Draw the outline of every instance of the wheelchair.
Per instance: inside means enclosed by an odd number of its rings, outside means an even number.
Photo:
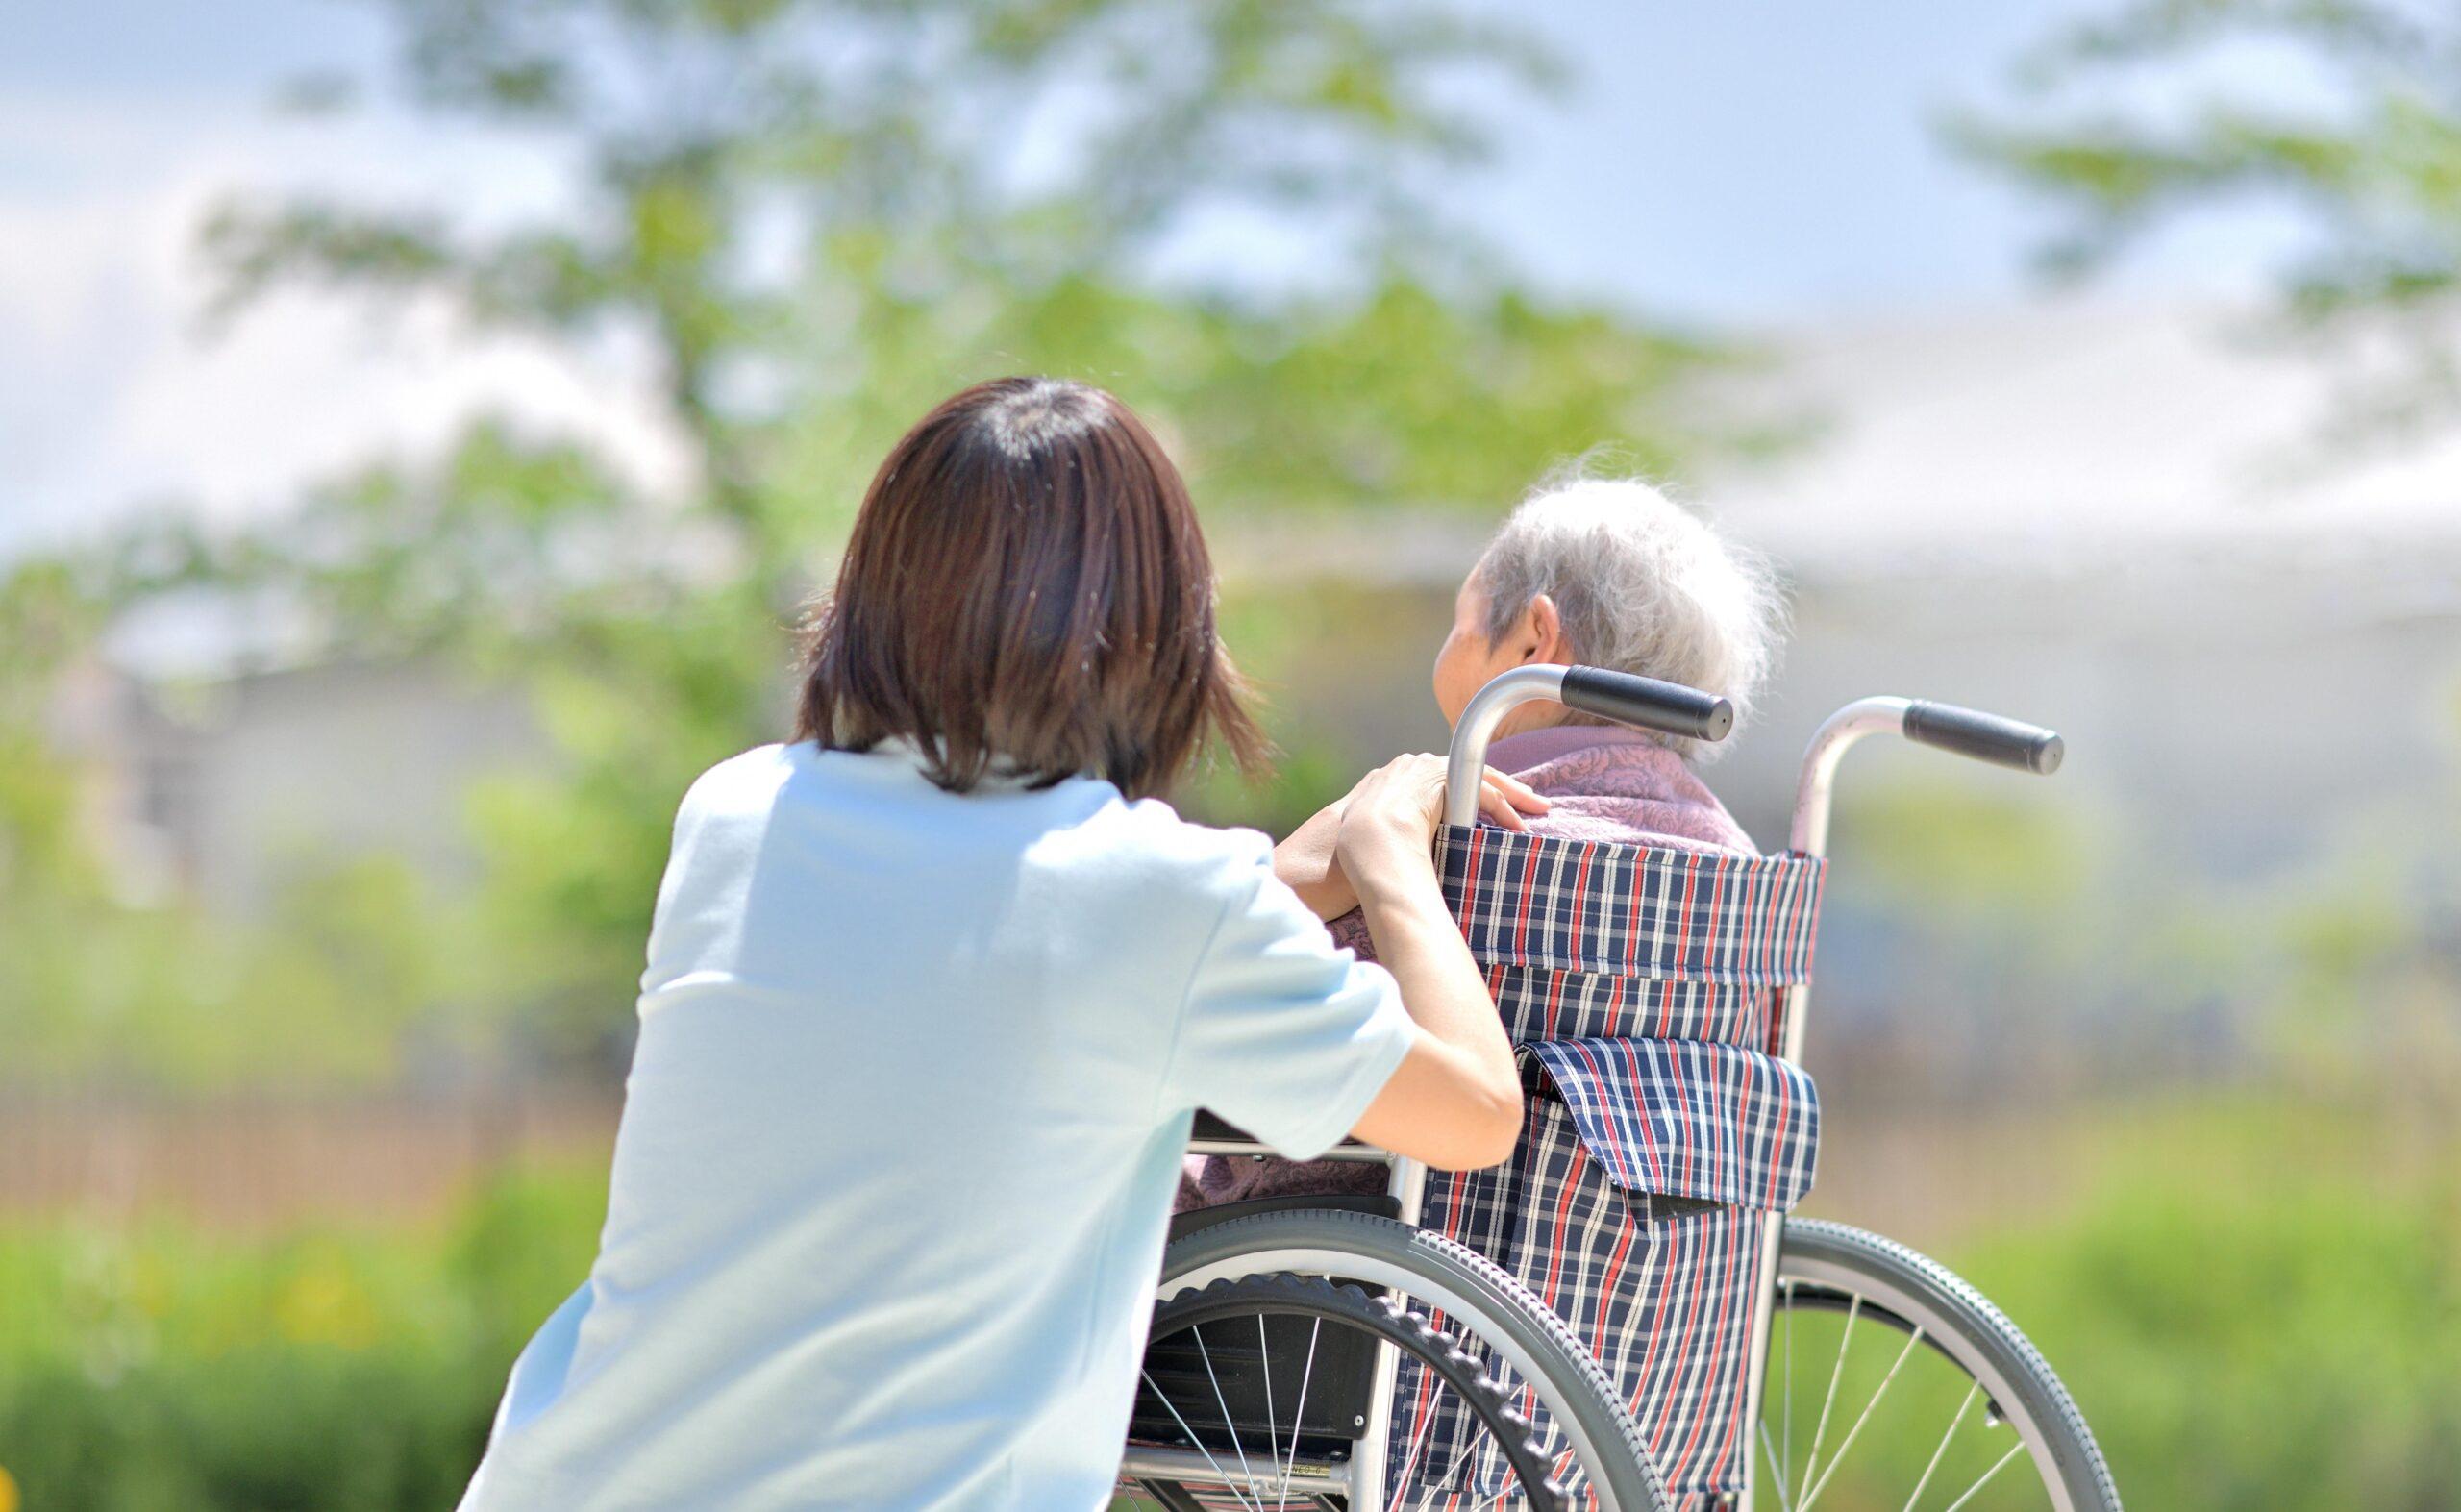
[[[1806,752],[1786,853],[1761,858],[1574,841],[1479,827],[1476,806],[1490,737],[1510,709],[1536,699],[1676,736],[1715,741],[1731,730],[1731,706],[1701,691],[1601,669],[1529,665],[1496,678],[1463,711],[1449,750],[1446,816],[1436,841],[1444,890],[1522,1055],[1529,1120],[1515,1158],[1490,1171],[1442,1174],[1354,1141],[1333,1155],[1388,1168],[1381,1195],[1271,1198],[1179,1214],[1171,1231],[1114,1509],[1598,1509],[1602,1512],[1807,1512],[1816,1505],[1931,1512],[2118,1512],[2121,1501],[2088,1427],[2051,1367],[2001,1312],[1938,1263],[1858,1228],[1786,1216],[1812,1182],[1820,1129],[1816,1086],[1800,1067],[1834,775],[1849,747],[1881,732],[2042,776],[2056,770],[2065,748],[2053,732],[1973,710],[1895,697],[1857,700],[1824,723]],[[1191,1153],[1263,1158],[1262,1146],[1201,1114]]]

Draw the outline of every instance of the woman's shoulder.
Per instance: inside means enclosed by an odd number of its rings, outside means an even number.
[[[823,748],[809,740],[759,745],[709,766],[688,786],[682,802],[683,813],[770,810],[783,804],[841,802],[858,805],[912,795],[928,785],[910,747],[898,742],[883,742],[864,752]]]
[[[772,801],[793,772],[792,747],[774,742],[748,750],[707,768],[686,789],[679,808],[684,814],[741,806],[748,800]]]
[[[1119,876],[1134,885],[1168,889],[1174,893],[1228,900],[1253,891],[1259,876],[1271,876],[1272,843],[1265,835],[1252,829],[1216,827],[1189,821],[1161,800],[1148,799],[1118,803],[1106,810],[1106,848],[1113,852]]]

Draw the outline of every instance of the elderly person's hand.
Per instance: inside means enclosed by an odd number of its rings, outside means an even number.
[[[1341,862],[1340,836],[1346,812],[1368,782],[1389,780],[1390,766],[1368,773],[1348,794],[1317,812],[1275,849],[1275,874],[1291,886],[1320,918],[1330,921],[1359,906],[1357,892]],[[1527,830],[1523,815],[1547,813],[1550,801],[1509,775],[1490,768],[1485,771],[1479,806],[1482,816],[1509,830]],[[1442,757],[1428,756],[1416,759],[1433,764],[1437,805],[1441,803]]]

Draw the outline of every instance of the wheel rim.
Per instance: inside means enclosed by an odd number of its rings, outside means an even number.
[[[1758,1433],[1759,1506],[1765,1511],[2009,1512],[2044,1508],[2076,1512],[2051,1445],[2013,1381],[1926,1299],[1859,1272],[1788,1255],[1774,1299]]]
[[[1158,1308],[1143,1374],[1123,1507],[1179,1512],[1191,1506],[1262,1512],[1351,1505],[1347,1478],[1363,1417],[1365,1383],[1376,1344],[1393,1346],[1453,1406],[1470,1435],[1457,1449],[1493,1450],[1508,1468],[1499,1492],[1464,1507],[1508,1503],[1540,1512],[1560,1512],[1564,1504],[1529,1423],[1454,1336],[1431,1326],[1426,1313],[1353,1285],[1283,1274],[1220,1281],[1181,1295]],[[1407,1468],[1388,1492],[1389,1507],[1414,1507]]]

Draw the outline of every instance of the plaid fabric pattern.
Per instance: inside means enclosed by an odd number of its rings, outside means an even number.
[[[1781,987],[1808,979],[1822,862],[1793,855],[1755,857],[1574,841],[1488,828],[1446,827],[1438,836],[1440,877],[1475,956],[1487,965],[1546,967],[1658,979],[1753,987]]]
[[[1588,1152],[1600,1161],[1609,1181],[1626,1191],[1778,1210],[1790,1209],[1812,1185],[1819,1110],[1811,1079],[1799,1068],[1765,1054],[1718,1044],[1648,1038],[1585,1038],[1531,1042],[1524,1051],[1545,1069]]]
[[[1490,993],[1508,1017],[1506,1027],[1518,1043],[1558,1039],[1638,1037],[1752,1046],[1765,1046],[1772,1031],[1771,1006],[1783,991],[1682,980],[1657,980],[1577,971],[1490,965],[1486,974]]]
[[[1514,1159],[1491,1171],[1431,1177],[1422,1223],[1494,1258],[1566,1320],[1623,1390],[1678,1505],[1697,1506],[1738,1487],[1748,1442],[1742,1418],[1764,1210],[1792,1207],[1812,1182],[1818,1136],[1817,1096],[1808,1077],[1772,1055],[1784,988],[1807,979],[1824,864],[1799,856],[1748,857],[1575,842],[1485,829],[1446,829],[1437,842],[1444,887],[1513,1035],[1556,1096],[1532,1098]],[[1500,1493],[1505,1467],[1422,1372],[1406,1362],[1399,1385],[1390,1479],[1400,1507],[1479,1506]],[[1520,1398],[1554,1449],[1561,1442],[1524,1389]],[[1487,1368],[1510,1383],[1510,1368],[1489,1355]]]

